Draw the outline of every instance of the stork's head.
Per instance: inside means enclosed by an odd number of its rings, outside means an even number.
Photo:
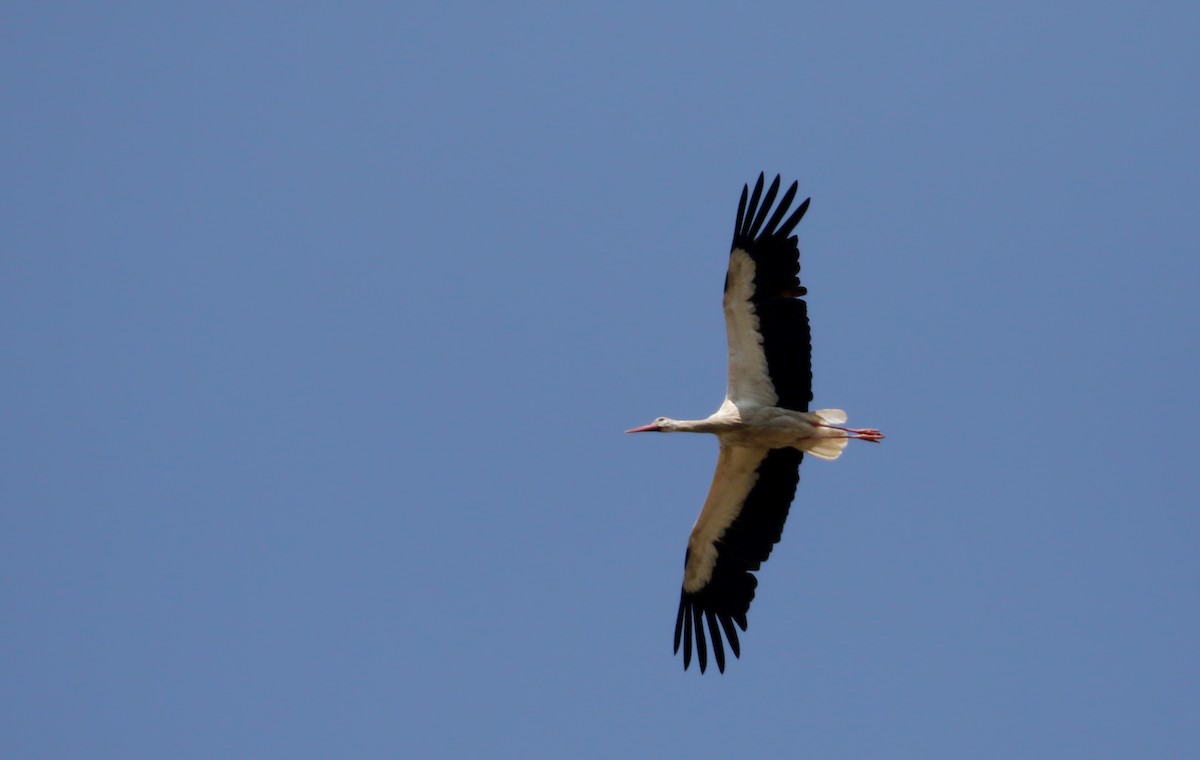
[[[626,431],[627,433],[650,432],[666,432],[670,430],[673,420],[666,417],[659,417],[651,423],[647,425],[630,429]]]

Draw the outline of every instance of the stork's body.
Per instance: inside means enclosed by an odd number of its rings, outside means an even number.
[[[650,425],[633,429],[626,432],[690,432],[716,434],[722,446],[772,449],[791,448],[825,459],[837,459],[849,438],[877,441],[883,437],[877,431],[842,427],[836,423],[846,422],[845,412],[838,409],[825,409],[812,412],[803,412],[772,406],[763,407],[746,404],[740,406],[728,399],[717,412],[702,420],[675,420],[668,418],[660,418]]]
[[[722,631],[735,657],[741,653],[736,627],[747,630],[746,614],[758,582],[754,575],[779,539],[798,481],[798,467],[805,451],[823,459],[836,459],[852,437],[877,443],[883,437],[877,430],[845,428],[846,414],[840,409],[807,410],[812,399],[809,326],[803,288],[800,284],[798,243],[791,233],[809,207],[807,199],[784,221],[798,188],[794,182],[767,221],[767,216],[779,190],[779,176],[762,196],[764,178],[761,174],[752,195],[745,186],[740,200],[724,296],[728,344],[729,372],[726,398],[717,411],[704,420],[675,420],[663,417],[627,432],[694,432],[716,434],[721,446],[712,486],[689,539],[675,635],[675,651],[683,645],[685,670],[690,663],[694,641],[702,673],[707,663],[706,626],[720,671],[725,666]]]

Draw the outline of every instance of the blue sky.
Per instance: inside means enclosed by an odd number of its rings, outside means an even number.
[[[17,758],[596,757],[1191,758],[1200,742],[1200,577],[1195,389],[1200,388],[1195,215],[1200,196],[1200,13],[1194,3],[820,4],[402,4],[7,4],[0,32],[3,89],[0,476],[0,755]],[[620,431],[658,416],[703,417],[720,403],[725,373],[720,291],[739,190],[762,171],[798,180],[813,204],[798,232],[813,324],[815,399],[889,435],[883,446],[854,445],[838,463],[807,460],[784,539],[762,571],[741,658],[722,675],[684,672],[670,649],[685,541],[710,479],[716,443],[703,437],[625,437]]]

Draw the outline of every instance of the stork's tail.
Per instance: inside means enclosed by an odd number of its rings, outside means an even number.
[[[838,458],[846,447],[849,440],[845,433],[838,430],[825,427],[816,427],[814,431],[815,437],[804,442],[802,449],[817,457],[828,460],[834,460]],[[844,410],[838,409],[822,409],[811,412],[822,425],[843,425],[847,420],[847,416]]]

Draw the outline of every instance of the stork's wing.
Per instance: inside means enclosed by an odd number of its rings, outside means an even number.
[[[781,184],[778,175],[762,198],[764,178],[761,174],[747,203],[748,186],[744,186],[739,205],[724,296],[729,358],[728,400],[807,411],[811,399],[811,345],[806,303],[800,297],[807,293],[800,283],[798,242],[792,232],[809,206],[808,198],[781,224],[798,190],[798,183],[792,183],[767,221],[767,216]]]
[[[690,537],[685,558],[685,572],[675,630],[674,647],[676,654],[683,643],[685,670],[690,664],[694,639],[701,673],[707,666],[705,623],[711,636],[715,660],[720,671],[724,672],[725,658],[721,632],[722,628],[735,658],[741,654],[735,623],[745,632],[747,625],[746,615],[758,582],[752,572],[758,570],[780,538],[799,478],[798,469],[803,453],[794,449],[758,449],[722,446],[711,489]]]

